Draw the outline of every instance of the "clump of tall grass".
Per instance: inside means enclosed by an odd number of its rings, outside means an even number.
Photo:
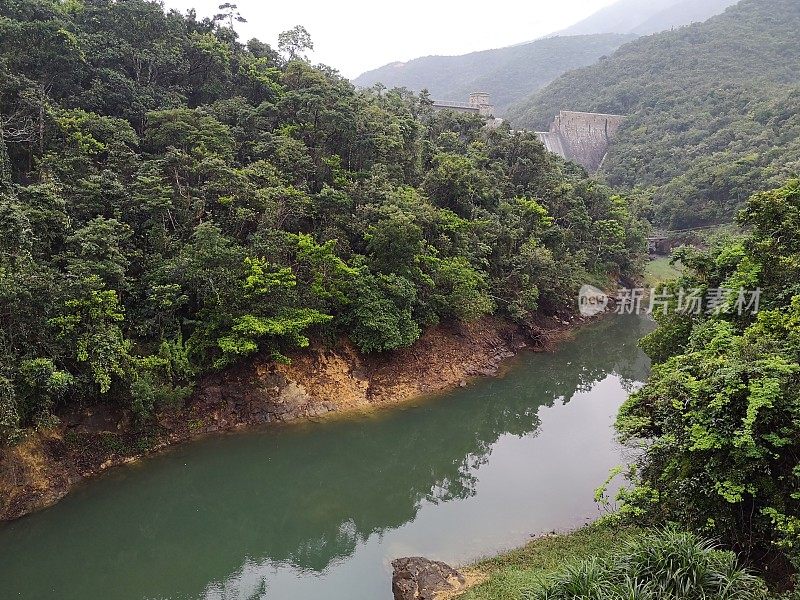
[[[553,575],[544,579],[523,595],[526,600],[761,600],[768,597],[765,585],[759,578],[738,567],[734,553],[720,550],[711,542],[699,538],[693,534],[670,528],[662,530],[645,533],[628,542],[618,551],[603,559],[595,558],[569,563]]]

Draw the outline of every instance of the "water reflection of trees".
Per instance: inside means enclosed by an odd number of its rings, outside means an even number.
[[[351,554],[357,545],[375,532],[398,527],[414,518],[422,501],[446,501],[475,494],[477,466],[487,461],[493,444],[504,434],[527,435],[539,428],[539,407],[570,401],[576,393],[589,391],[595,383],[614,373],[631,383],[645,379],[649,363],[635,344],[649,326],[639,319],[625,318],[598,323],[556,353],[524,358],[525,366],[504,379],[484,381],[453,396],[404,414],[388,414],[364,426],[341,424],[305,440],[312,460],[292,465],[287,462],[273,478],[286,484],[270,491],[270,511],[265,520],[240,532],[229,549],[232,554],[260,555],[265,559],[290,562],[298,567],[320,571],[338,557]],[[257,502],[245,507],[235,503],[246,514],[258,514]],[[220,497],[220,509],[229,503]]]
[[[320,555],[290,552],[277,556],[270,553],[270,558],[287,559],[302,567],[321,569],[340,552],[350,553],[357,542],[380,530],[397,527],[414,518],[422,500],[445,501],[474,495],[477,482],[476,468],[488,460],[493,444],[504,434],[529,435],[539,428],[539,409],[557,402],[569,402],[576,393],[586,392],[611,373],[618,375],[629,388],[646,378],[650,363],[636,345],[650,327],[649,323],[631,316],[623,319],[610,319],[593,327],[555,353],[523,358],[526,364],[504,379],[484,381],[447,399],[437,401],[412,414],[393,415],[370,425],[368,431],[345,436],[348,449],[330,457],[320,466],[330,468],[330,459],[340,464],[331,470],[337,473],[355,469],[360,475],[331,482],[319,474],[328,483],[313,500],[323,506],[342,506],[343,513],[331,523],[318,522],[323,538],[332,541],[321,545],[326,550]],[[338,523],[351,518],[354,525],[353,538],[343,547],[339,546]]]
[[[245,561],[290,563],[298,568],[321,572],[334,560],[352,554],[360,542],[374,533],[398,527],[415,518],[422,502],[467,498],[476,492],[475,468],[488,459],[492,446],[503,434],[529,435],[539,427],[538,409],[569,399],[614,372],[631,383],[645,378],[648,364],[635,345],[647,324],[632,318],[601,322],[555,353],[522,358],[525,364],[506,378],[485,381],[414,410],[390,411],[366,422],[340,422],[274,434],[250,435],[208,442],[201,447],[187,450],[187,457],[163,468],[166,473],[148,478],[147,466],[137,477],[137,500],[125,507],[126,518],[118,519],[120,497],[102,498],[106,506],[91,516],[95,521],[91,560],[98,571],[106,567],[125,584],[125,574],[119,572],[119,539],[126,539],[128,573],[167,563],[184,593],[190,588],[200,595],[210,580],[222,581],[240,569]],[[34,545],[48,542],[44,535]],[[169,590],[152,590],[155,595]]]

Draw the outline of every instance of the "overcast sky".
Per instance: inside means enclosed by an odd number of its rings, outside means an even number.
[[[256,37],[275,46],[278,34],[299,24],[308,29],[315,44],[315,51],[310,58],[338,69],[344,76],[352,78],[367,70],[398,60],[402,61],[431,54],[463,54],[471,51],[500,47],[531,40],[561,29],[616,1],[614,0],[497,0],[455,2],[450,0],[279,0],[238,0],[239,11],[249,22],[236,27],[244,40]],[[164,0],[165,7],[183,11],[195,7],[200,17],[213,15],[222,0]]]

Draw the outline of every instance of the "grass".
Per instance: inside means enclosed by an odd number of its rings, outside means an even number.
[[[593,525],[570,534],[539,539],[523,548],[480,563],[470,571],[481,583],[461,596],[461,600],[700,600],[769,600],[767,587],[759,577],[738,567],[735,553],[719,549],[715,543],[673,526],[649,530]]]
[[[650,288],[657,287],[664,283],[681,275],[682,271],[679,265],[674,266],[670,264],[670,257],[660,257],[649,262],[646,267],[644,276],[645,282],[645,287]]]
[[[579,598],[592,600],[767,600],[767,589],[763,581],[753,574],[738,567],[736,554],[722,550],[713,542],[673,526],[645,532],[605,559],[595,557],[578,561],[572,560],[557,574],[530,591],[527,600],[572,600]]]
[[[544,575],[550,575],[560,570],[568,560],[578,560],[594,556],[604,557],[634,537],[639,532],[631,528],[623,528],[598,525],[590,525],[572,533],[536,539],[524,547],[496,557],[479,562],[470,569],[488,577],[485,581],[464,594],[459,600],[524,600],[524,590],[529,590],[534,582]]]

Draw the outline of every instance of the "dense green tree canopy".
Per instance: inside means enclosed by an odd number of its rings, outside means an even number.
[[[225,368],[260,351],[279,360],[311,342],[346,335],[365,353],[413,344],[425,327],[442,320],[473,319],[494,311],[525,322],[537,311],[557,313],[571,307],[576,289],[586,278],[636,270],[645,229],[627,203],[547,154],[531,134],[487,130],[479,117],[431,112],[428,100],[401,90],[357,90],[330,68],[312,66],[300,56],[311,43],[302,27],[280,37],[281,54],[256,39],[242,45],[230,26],[240,15],[230,3],[215,19],[200,20],[143,0],[9,0],[0,7],[0,214],[4,235],[0,243],[0,428],[7,439],[21,427],[49,422],[62,406],[108,399],[128,408],[142,422],[163,405],[183,400],[203,371]]]
[[[800,449],[800,202],[800,182],[793,180],[780,189],[752,196],[739,219],[750,231],[744,239],[722,240],[705,250],[683,249],[677,255],[690,270],[673,287],[700,290],[704,296],[714,290],[725,290],[719,309],[702,315],[676,311],[658,315],[659,327],[641,342],[655,362],[648,385],[630,398],[619,414],[618,426],[624,438],[648,441],[633,474],[634,488],[623,493],[623,514],[660,521],[673,520],[720,538],[752,560],[759,562],[779,548],[798,566],[800,562],[800,498],[798,453]],[[738,308],[739,289],[761,290],[759,313]]]

